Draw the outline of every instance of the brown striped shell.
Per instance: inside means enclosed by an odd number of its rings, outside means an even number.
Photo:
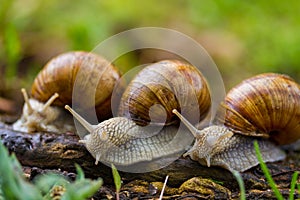
[[[74,110],[67,105],[65,108],[70,111],[75,118],[91,133],[86,135],[79,141],[83,143],[96,160],[96,164],[100,161],[110,164],[113,163],[119,166],[125,166],[126,170],[140,169],[148,171],[151,168],[167,164],[159,159],[163,157],[167,160],[172,159],[184,151],[191,144],[194,139],[190,133],[185,129],[179,130],[178,126],[172,124],[180,121],[172,111],[175,109],[180,110],[193,123],[200,121],[208,113],[210,106],[210,94],[205,80],[197,68],[184,62],[172,60],[165,60],[148,66],[143,69],[134,77],[126,88],[121,98],[119,109],[118,117],[111,118],[102,122],[97,125],[92,125]],[[131,164],[138,164],[137,168]]]
[[[264,73],[245,80],[241,83],[229,91],[226,97],[224,106],[226,107],[225,124],[228,127],[234,132],[246,135],[269,137],[277,143],[280,144],[286,144],[291,143],[300,138],[300,86],[291,78],[286,75],[284,75],[273,73]]]
[[[59,93],[59,98],[52,105],[63,106],[66,104],[75,104],[84,110],[94,109],[86,106],[91,106],[88,101],[89,101],[91,94],[95,94],[95,105],[98,118],[100,120],[106,119],[111,116],[111,112],[110,99],[114,86],[120,75],[117,69],[106,60],[98,55],[92,53],[79,51],[69,52],[61,54],[50,60],[40,72],[35,79],[31,89],[31,96],[36,99],[42,102],[46,102],[54,93]],[[79,100],[72,99],[72,95],[75,80],[80,82],[80,93],[82,98],[78,99]],[[77,76],[79,69],[81,77]],[[96,87],[96,95],[94,90]]]
[[[208,112],[211,104],[209,91],[206,82],[204,78],[197,68],[187,63],[175,60],[165,60],[150,65],[140,71],[130,83],[126,89],[121,99],[121,103],[119,109],[119,116],[124,116],[133,120],[139,125],[156,124],[168,124],[173,123],[176,117],[172,112],[173,109],[181,110],[185,109],[189,120],[195,123],[204,118]]]

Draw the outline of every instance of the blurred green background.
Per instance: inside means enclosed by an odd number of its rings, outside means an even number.
[[[95,0],[91,1],[69,0],[53,0],[49,1],[31,0],[0,0],[0,44],[1,96],[7,95],[7,91],[19,90],[20,86],[29,88],[35,76],[47,61],[57,54],[72,50],[91,50],[102,41],[115,34],[128,29],[146,26],[153,26],[169,28],[179,31],[195,39],[205,48],[215,61],[224,79],[227,90],[242,80],[252,75],[264,72],[276,72],[285,73],[300,81],[300,64],[298,56],[300,52],[300,22],[299,1],[295,0],[284,3],[278,0],[268,1],[241,1],[229,0],[225,1],[219,0],[210,1],[198,0],[166,0],[162,1],[154,0],[148,1],[130,0],[126,1],[116,0]],[[135,61],[136,57],[129,55],[121,60],[118,64],[122,65],[122,70],[126,71]]]

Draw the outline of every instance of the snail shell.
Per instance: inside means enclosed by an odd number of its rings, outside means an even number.
[[[288,144],[293,142],[300,138],[300,86],[291,78],[286,75],[271,73],[265,73],[245,80],[230,91],[227,95],[225,101],[226,112],[225,121],[225,125],[230,128],[234,132],[239,133],[244,135],[259,136],[270,138],[278,144]]]
[[[108,118],[112,115],[111,110],[110,100],[113,89],[120,76],[119,71],[108,61],[98,55],[88,52],[76,51],[74,52],[68,52],[60,55],[50,60],[37,76],[34,81],[31,90],[31,97],[41,102],[45,102],[55,93],[60,94],[59,98],[54,101],[53,104],[62,107],[66,104],[72,104],[87,112],[95,107],[97,114],[99,120],[103,120]],[[80,88],[75,88],[80,91],[81,97],[84,97],[84,101],[81,99],[72,99],[73,89],[75,91],[74,84],[77,80],[80,84]],[[95,105],[89,103],[89,99],[95,97]],[[80,76],[77,75],[80,69]],[[96,93],[93,91],[96,87]]]
[[[67,105],[66,107],[74,116],[90,133],[84,137],[81,141],[86,147],[96,160],[96,164],[101,161],[118,165],[130,165],[146,161],[152,161],[155,159],[183,152],[193,139],[188,131],[183,132],[181,137],[174,137],[178,132],[178,127],[174,125],[167,126],[169,123],[173,125],[173,121],[176,117],[172,112],[173,109],[178,109],[185,113],[189,113],[194,114],[193,118],[200,120],[202,114],[204,117],[209,110],[210,102],[209,92],[204,79],[199,71],[194,67],[183,62],[177,61],[166,60],[148,66],[139,72],[126,89],[121,99],[119,116],[104,121],[97,125],[91,125]],[[201,109],[200,115],[197,108]],[[143,126],[150,123],[151,122],[150,126]],[[164,126],[159,126],[162,122]],[[205,105],[198,105],[200,103]]]
[[[95,107],[99,120],[107,119],[111,116],[110,99],[114,86],[120,75],[116,68],[103,58],[95,54],[79,51],[63,53],[49,61],[36,77],[32,85],[30,100],[24,90],[22,92],[24,96],[25,102],[23,109],[23,113],[20,119],[13,125],[13,129],[28,132],[42,131],[57,132],[74,131],[74,126],[72,120],[67,118],[65,111],[59,108],[66,104],[72,104],[85,111],[87,116],[90,110],[94,111]],[[75,89],[79,90],[82,98],[78,99],[72,99],[72,93],[74,89],[74,85],[75,81],[79,81],[80,85]],[[85,97],[95,97],[95,105],[89,102],[90,98]],[[96,95],[94,91],[96,87]],[[80,77],[78,74],[80,70]]]
[[[244,171],[259,164],[255,152],[253,143],[254,139],[258,141],[264,162],[272,162],[284,159],[286,154],[274,143],[281,144],[287,144],[295,141],[300,138],[300,87],[294,80],[287,76],[273,73],[267,73],[252,77],[244,81],[232,89],[227,95],[225,101],[222,105],[226,110],[224,125],[213,125],[202,130],[198,130],[191,125],[187,120],[176,111],[173,111],[187,126],[193,134],[196,139],[194,146],[185,154],[204,165],[211,166],[220,166],[230,170]]]
[[[118,116],[123,116],[132,119],[139,125],[148,125],[151,121],[151,124],[171,124],[178,119],[172,112],[173,109],[181,110],[181,106],[184,106],[184,109],[188,111],[194,111],[198,107],[198,112],[188,112],[189,120],[199,119],[195,123],[204,118],[208,112],[211,104],[209,91],[205,80],[199,70],[193,66],[184,62],[176,60],[165,60],[153,64],[145,68],[137,74],[126,89],[121,99]]]

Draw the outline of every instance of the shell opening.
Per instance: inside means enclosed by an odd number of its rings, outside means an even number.
[[[50,97],[43,107],[41,112],[44,112],[56,99],[60,96],[56,93]]]
[[[199,134],[197,134],[199,130],[195,127],[183,116],[175,109],[172,110],[172,111],[183,123],[188,128],[195,138],[197,138],[197,135]]]
[[[75,111],[68,105],[65,105],[65,109],[67,109],[81,124],[91,133],[94,129],[93,125],[92,125],[88,122]]]
[[[21,91],[23,95],[25,103],[26,104],[28,109],[28,113],[31,114],[33,111],[32,107],[29,101],[28,95],[25,89],[23,88],[22,87]]]

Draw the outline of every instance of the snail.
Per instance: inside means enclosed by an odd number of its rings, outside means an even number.
[[[288,144],[300,139],[300,86],[291,78],[286,75],[271,73],[264,73],[245,80],[229,91],[222,106],[225,108],[225,123],[221,125],[213,125],[201,130],[197,129],[176,110],[173,111],[189,129],[193,134],[196,140],[193,147],[184,156],[189,155],[192,159],[200,162],[200,164],[210,166],[220,166],[229,170],[236,170],[242,172],[258,164],[253,144],[253,140],[257,140],[260,147],[261,153],[265,162],[273,162],[285,159],[285,154],[277,145]]]
[[[99,120],[108,119],[111,115],[110,102],[110,98],[115,84],[121,75],[118,70],[106,60],[98,55],[91,53],[80,51],[74,51],[61,54],[51,59],[39,73],[36,77],[31,88],[31,99],[23,88],[22,92],[25,102],[21,118],[13,124],[13,129],[26,132],[46,131],[51,132],[59,132],[74,131],[74,126],[73,121],[62,108],[66,104],[72,103],[86,112],[90,110],[96,109]],[[95,104],[89,104],[89,98],[72,99],[72,93],[74,89],[75,81],[79,81],[80,85],[76,89],[80,90],[82,97],[87,96],[91,93],[90,88],[96,88]],[[80,76],[78,75],[80,70]]]
[[[55,93],[50,97],[46,103],[43,103],[31,98],[29,99],[28,95],[25,89],[23,87],[21,90],[25,101],[21,118],[13,124],[13,129],[16,130],[31,133],[37,131],[41,131],[58,132],[57,127],[62,127],[61,129],[64,131],[73,131],[71,121],[66,121],[58,107],[51,106],[52,103],[57,99],[59,95]]]
[[[178,135],[178,119],[172,112],[173,109],[177,109],[184,113],[188,113],[190,120],[198,121],[205,117],[209,111],[210,105],[210,97],[208,88],[205,79],[197,68],[189,64],[182,61],[172,60],[165,60],[150,65],[141,70],[129,84],[123,94],[120,103],[118,116],[104,121],[96,125],[92,125],[67,105],[65,107],[90,133],[80,140],[95,159],[95,165],[100,161],[106,163],[113,163],[119,166],[131,165],[137,163],[150,161],[167,156],[182,152],[191,143],[185,144],[185,137],[191,137],[190,143],[193,139],[187,130],[185,135]]]
[[[287,76],[273,73],[263,74],[247,79],[229,91],[222,106],[225,110],[224,124],[212,125],[200,131],[193,126],[207,115],[211,104],[209,92],[205,79],[197,69],[191,65],[181,61],[165,60],[148,66],[138,73],[128,86],[121,99],[117,117],[108,119],[96,125],[92,125],[79,114],[67,105],[64,107],[90,132],[80,140],[96,160],[95,164],[101,161],[118,165],[128,165],[156,159],[174,154],[179,154],[186,150],[188,143],[184,143],[182,135],[176,139],[179,128],[179,119],[187,126],[188,130],[183,130],[185,138],[192,134],[195,138],[194,146],[183,155],[189,156],[203,165],[212,166],[220,166],[229,170],[245,171],[258,164],[253,146],[253,140],[258,141],[264,161],[269,162],[285,159],[285,154],[277,145],[288,144],[300,138],[300,104],[300,87],[294,80]],[[29,131],[61,131],[56,122],[61,111],[58,107],[67,104],[72,104],[87,112],[95,108],[86,107],[89,103],[71,100],[75,79],[84,85],[80,91],[84,92],[88,88],[99,88],[104,84],[95,87],[92,80],[104,76],[105,84],[113,87],[120,75],[114,67],[100,57],[82,52],[70,52],[62,55],[50,61],[35,79],[31,92],[30,100],[26,92],[22,90],[25,101],[22,118],[15,123],[14,128]],[[101,94],[99,100],[102,96],[104,108],[110,107],[111,91],[105,95]],[[77,77],[78,66],[83,67],[87,64],[88,68],[81,79]],[[96,91],[96,111],[100,110],[100,118],[111,111],[98,109],[98,99]],[[56,77],[65,73],[65,78],[58,79],[58,84],[53,84],[52,80]],[[98,66],[106,66],[104,71],[99,72]],[[38,107],[37,112],[33,112],[36,103]],[[39,113],[33,117],[27,117],[33,113]],[[36,117],[47,117],[42,120],[37,120]],[[65,68],[69,65],[70,71],[65,72]],[[89,96],[92,92],[88,91],[85,96]],[[29,122],[29,118],[37,123]],[[100,88],[100,92],[107,91]],[[62,68],[53,67],[57,65]]]

